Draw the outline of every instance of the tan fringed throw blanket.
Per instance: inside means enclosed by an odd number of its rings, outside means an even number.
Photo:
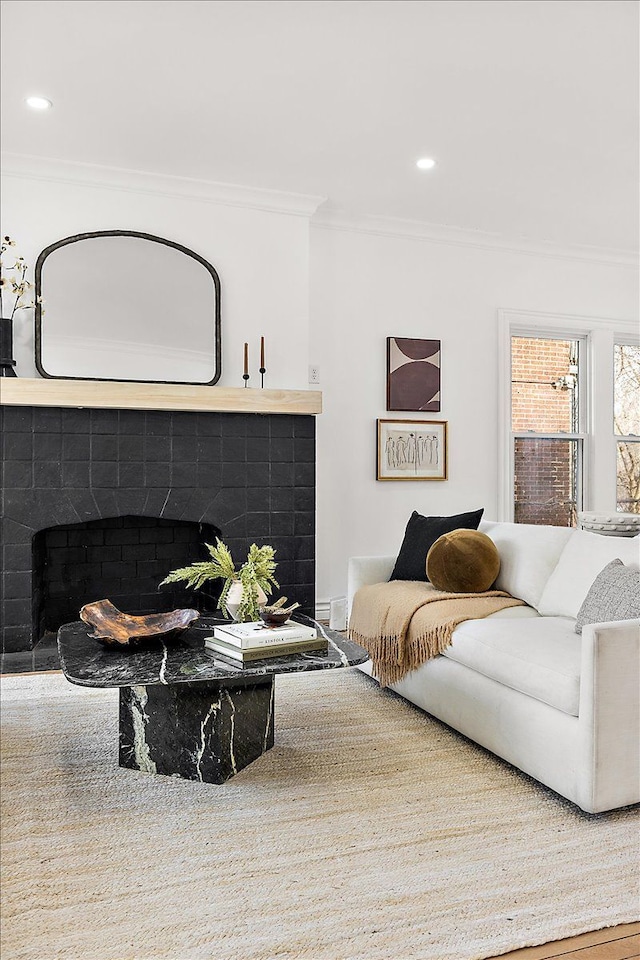
[[[349,623],[349,637],[364,648],[371,657],[374,675],[383,687],[396,682],[428,660],[440,654],[450,645],[453,631],[458,624],[468,619],[480,619],[505,608],[522,605],[523,601],[512,597],[504,591],[494,590],[481,593],[453,593],[437,590],[432,584],[414,581],[393,581],[361,587],[355,595]]]

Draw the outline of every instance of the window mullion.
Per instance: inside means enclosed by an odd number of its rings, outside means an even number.
[[[522,431],[512,431],[512,438],[523,439],[542,439],[565,440],[580,440],[584,441],[587,437],[587,434],[582,432],[570,433],[560,432],[556,433],[552,432]]]

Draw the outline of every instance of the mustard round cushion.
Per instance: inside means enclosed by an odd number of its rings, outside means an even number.
[[[441,536],[436,540],[428,552],[426,560],[426,570],[429,581],[438,589],[458,593],[468,592],[477,593],[487,591],[496,580],[500,569],[500,559],[498,551],[492,540],[485,534],[476,530],[458,529]]]

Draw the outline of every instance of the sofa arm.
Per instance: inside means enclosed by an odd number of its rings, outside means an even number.
[[[348,615],[350,615],[354,596],[358,589],[362,586],[388,581],[394,567],[396,556],[366,556],[364,557],[353,557],[349,559],[348,568]]]
[[[582,769],[586,774],[582,788],[584,803],[579,804],[587,811],[597,812],[640,801],[640,747],[639,742],[640,714],[640,619],[587,625],[583,628],[582,639],[579,719],[581,728]]]

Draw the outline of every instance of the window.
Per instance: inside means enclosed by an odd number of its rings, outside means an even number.
[[[630,344],[616,343],[614,347],[614,431],[616,438],[617,453],[616,474],[616,490],[617,510],[623,512],[640,513],[640,346]]]
[[[612,513],[616,510],[640,514],[640,344],[637,321],[507,310],[498,311],[499,334],[500,400],[498,518],[538,524],[575,524],[579,510]]]
[[[549,337],[511,336],[511,433],[513,468],[513,518],[515,522],[564,526],[575,526],[577,513],[582,507],[582,468],[584,436],[582,432],[580,359],[582,340]]]

